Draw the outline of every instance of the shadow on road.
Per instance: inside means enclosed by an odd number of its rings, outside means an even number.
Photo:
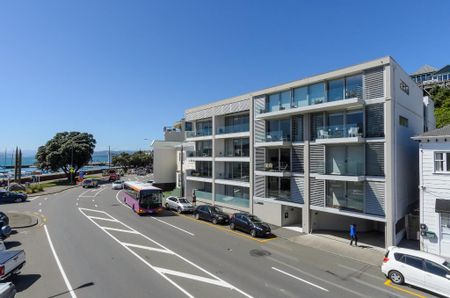
[[[92,286],[96,284],[93,282],[89,282],[84,284],[83,284],[75,288],[73,288],[73,290],[74,292],[79,289]],[[52,298],[61,296],[65,294],[69,293],[69,291],[63,291],[65,292],[58,293],[54,295],[49,296],[48,298]]]
[[[39,279],[41,278],[41,274],[21,274],[13,277],[12,280],[16,288],[16,291],[19,292],[25,291],[27,289]]]
[[[5,248],[8,250],[12,248],[20,246],[22,243],[18,241],[4,241]]]

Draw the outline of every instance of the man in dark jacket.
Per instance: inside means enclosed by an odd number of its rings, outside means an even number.
[[[351,246],[353,245],[353,241],[355,242],[355,246],[357,246],[357,240],[358,242],[357,235],[356,224],[351,224],[350,227],[350,236],[351,240],[350,244]]]

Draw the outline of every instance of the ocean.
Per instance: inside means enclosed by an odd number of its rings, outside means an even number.
[[[93,156],[92,157],[92,162],[96,162],[107,163],[108,161],[108,152],[103,151],[101,152],[94,152]],[[8,154],[6,157],[6,163],[5,160],[5,156],[4,154],[0,154],[0,167],[5,166],[13,166],[14,164],[14,160],[12,154]],[[22,165],[25,166],[30,166],[35,164],[36,160],[34,156],[23,156],[22,159]]]

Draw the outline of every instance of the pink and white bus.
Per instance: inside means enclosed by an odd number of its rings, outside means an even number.
[[[158,213],[163,210],[162,205],[162,189],[155,187],[148,183],[144,183],[135,181],[124,182],[123,201],[135,211],[138,215],[145,214],[151,214]]]

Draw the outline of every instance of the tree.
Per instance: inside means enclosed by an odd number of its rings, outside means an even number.
[[[130,157],[130,165],[133,167],[147,167],[152,165],[153,163],[153,156],[151,152],[137,151],[138,152],[134,152]]]
[[[81,168],[90,162],[95,148],[96,141],[92,134],[77,132],[62,132],[57,134],[43,146],[40,146],[36,154],[37,167],[43,170],[50,170],[54,171],[63,170],[68,179],[73,179]],[[74,172],[70,174],[70,168],[74,167]]]
[[[435,112],[436,126],[439,128],[450,124],[450,89],[437,86],[431,92],[432,97],[435,105]]]
[[[121,153],[112,157],[112,162],[113,166],[118,166],[123,167],[126,171],[130,166],[130,154],[126,152],[121,152]]]

